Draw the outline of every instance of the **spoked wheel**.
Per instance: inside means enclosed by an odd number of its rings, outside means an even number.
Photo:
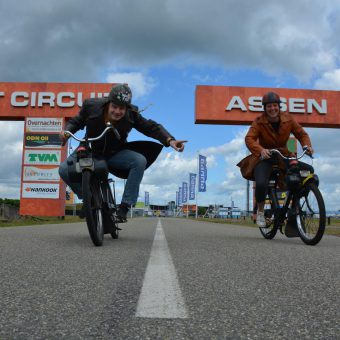
[[[103,244],[104,230],[103,222],[102,203],[102,196],[101,191],[100,184],[99,180],[95,178],[92,171],[88,170],[83,170],[82,178],[83,203],[85,210],[86,220],[88,228],[89,233],[92,241],[96,246],[100,246]]]
[[[325,231],[326,217],[325,207],[322,195],[320,191],[317,186],[313,183],[307,183],[304,188],[301,197],[299,197],[296,203],[297,213],[296,222],[297,220],[297,228],[299,235],[303,242],[309,245],[316,245],[321,239]]]
[[[264,211],[264,215],[266,222],[266,227],[259,227],[260,231],[262,235],[265,239],[273,239],[277,233],[278,227],[275,223],[275,213],[276,209],[275,202],[271,200],[269,200],[269,204],[266,204]]]
[[[104,230],[104,234],[109,234],[111,235],[113,239],[118,239],[119,235],[119,231],[120,229],[116,221],[115,213],[113,209],[108,209],[106,206],[103,210],[103,216]]]
[[[118,222],[117,224],[116,219],[114,216],[113,220],[114,219],[113,223],[114,231],[110,233],[113,239],[118,239],[119,235],[119,232],[120,228],[118,226]]]

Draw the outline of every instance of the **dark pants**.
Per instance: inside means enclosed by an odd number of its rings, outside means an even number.
[[[256,186],[255,189],[255,194],[256,202],[264,202],[268,191],[268,184],[272,169],[273,163],[271,159],[267,159],[259,162],[256,166],[254,170],[254,174]],[[312,173],[314,173],[314,169],[311,165],[302,162],[298,162],[299,168],[302,170],[308,170]],[[287,169],[288,162],[285,162]]]
[[[138,197],[140,184],[142,180],[147,161],[145,157],[141,154],[130,150],[122,150],[106,159],[109,170],[116,169],[125,169],[129,170],[129,174],[125,186],[122,198],[122,202],[123,202],[129,205],[135,205]],[[77,156],[75,151],[59,166],[59,175],[68,186],[72,189],[79,199],[82,199],[82,182],[74,182],[70,180],[68,161],[76,162]]]

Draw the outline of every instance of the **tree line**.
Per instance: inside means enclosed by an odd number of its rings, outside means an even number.
[[[0,204],[2,203],[7,204],[13,206],[17,208],[19,208],[20,204],[20,200],[18,199],[14,199],[0,198]]]

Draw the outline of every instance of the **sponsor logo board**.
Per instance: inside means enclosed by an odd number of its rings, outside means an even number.
[[[59,134],[53,133],[40,134],[32,133],[27,133],[25,136],[25,147],[30,148],[35,148],[33,147],[42,148],[61,148],[61,141],[59,137]]]
[[[63,127],[63,118],[30,118],[30,117],[26,119],[26,132],[61,132]]]
[[[21,197],[24,198],[42,198],[59,199],[59,184],[41,183],[23,183],[22,188],[22,193]]]
[[[55,167],[33,166],[24,166],[23,175],[23,180],[26,181],[59,181],[60,179],[58,171],[59,167]]]
[[[24,152],[24,164],[31,165],[58,165],[60,164],[61,156],[61,151],[57,150],[39,150],[35,151],[35,150],[26,149]]]

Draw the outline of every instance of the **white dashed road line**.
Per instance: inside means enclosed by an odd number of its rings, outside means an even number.
[[[143,285],[137,306],[136,317],[155,318],[188,318],[188,315],[177,278],[176,272],[168,247],[161,222],[162,221],[158,220],[154,239],[151,252],[144,279]]]

